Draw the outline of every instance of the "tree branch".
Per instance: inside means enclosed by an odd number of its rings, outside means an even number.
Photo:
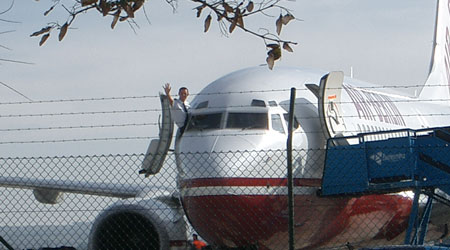
[[[290,10],[280,4],[281,0],[274,0],[270,1],[262,0],[256,4],[251,0],[190,0],[201,5],[195,8],[197,11],[197,17],[200,17],[203,10],[208,8],[211,12],[205,19],[205,27],[204,31],[207,32],[210,26],[212,20],[211,13],[216,15],[221,32],[226,35],[230,34],[237,28],[251,35],[262,39],[267,47],[269,42],[278,44],[278,48],[282,46],[285,50],[293,52],[289,45],[298,45],[294,41],[283,39],[279,37],[282,27],[287,25],[289,21],[295,19]],[[134,21],[135,14],[144,4],[145,0],[72,0],[75,2],[71,10],[68,9],[57,0],[53,6],[44,14],[48,14],[56,5],[60,5],[69,13],[70,17],[62,26],[56,22],[39,31],[32,34],[31,36],[41,36],[40,45],[44,44],[52,32],[55,28],[60,30],[59,35],[59,40],[63,39],[69,27],[78,15],[86,13],[94,9],[104,16],[113,16],[111,27],[114,28],[118,21],[127,21],[135,33],[134,24],[137,28],[138,26]],[[261,33],[245,26],[244,21],[251,16],[260,15],[275,19],[275,16],[270,16],[267,12],[274,9],[278,10],[280,14],[275,24],[277,34],[271,33],[266,29],[267,32]],[[165,0],[172,7],[174,11],[177,9],[177,0]],[[273,53],[273,47],[270,47],[268,54]],[[277,54],[275,61],[281,56],[281,52]],[[148,18],[144,8],[144,15]]]

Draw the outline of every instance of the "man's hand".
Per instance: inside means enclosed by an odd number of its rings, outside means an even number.
[[[168,83],[166,83],[163,87],[167,97],[168,97],[169,102],[172,107],[173,105],[173,101],[174,103],[173,99],[170,94],[171,88],[170,84]]]
[[[169,83],[166,83],[163,87],[165,92],[167,96],[170,96],[171,87]]]

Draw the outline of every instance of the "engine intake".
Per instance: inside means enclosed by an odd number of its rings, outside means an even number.
[[[98,215],[90,231],[88,248],[92,250],[98,250],[133,249],[138,250],[142,249],[149,250],[165,250],[170,249],[170,241],[187,241],[186,224],[183,218],[179,205],[167,204],[154,199],[142,200],[136,203],[127,200],[117,202]]]

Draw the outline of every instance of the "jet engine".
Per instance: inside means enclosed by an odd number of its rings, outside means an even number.
[[[36,200],[40,202],[40,203],[53,205],[62,202],[64,199],[64,193],[54,190],[48,189],[44,189],[40,188],[42,189],[33,189],[33,194]]]
[[[178,200],[171,197],[161,197],[153,199],[146,199],[138,201],[134,200],[122,200],[115,203],[98,215],[94,222],[89,235],[89,239],[88,248],[92,250],[137,249],[167,250],[168,249],[186,249],[188,227],[184,217],[184,213]]]

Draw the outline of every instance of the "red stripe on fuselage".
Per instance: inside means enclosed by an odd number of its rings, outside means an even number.
[[[197,179],[183,180],[179,183],[181,188],[207,187],[222,186],[247,186],[245,187],[252,186],[258,187],[263,186],[281,186],[279,187],[287,186],[287,178],[199,178]],[[321,179],[315,178],[295,178],[293,181],[294,186],[315,187],[321,187]]]

